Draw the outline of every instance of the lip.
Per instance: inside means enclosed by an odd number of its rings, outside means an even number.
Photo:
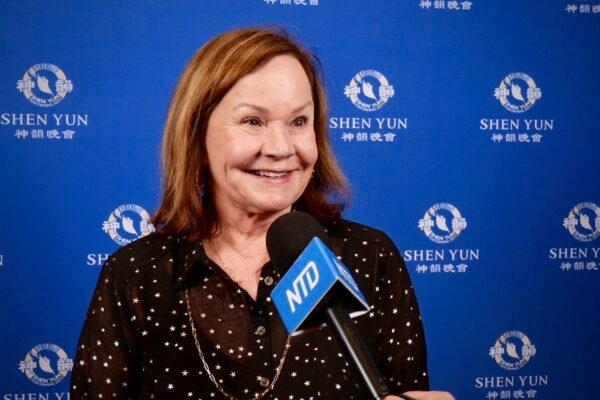
[[[297,170],[282,170],[260,169],[252,169],[254,170],[249,170],[243,171],[247,174],[257,179],[261,182],[268,184],[274,184],[276,185],[288,183],[291,179],[293,175]],[[285,172],[286,174],[280,177],[270,177],[257,175],[252,171],[260,171],[266,171],[270,172],[279,173]]]

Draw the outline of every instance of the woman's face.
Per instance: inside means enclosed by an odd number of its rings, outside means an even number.
[[[206,146],[209,170],[212,178],[211,185],[213,199],[220,213],[235,209],[254,214],[275,213],[287,209],[300,197],[307,185],[318,156],[314,127],[314,108],[309,81],[300,63],[293,56],[281,55],[273,58],[260,69],[241,78],[224,97],[213,111],[209,119],[206,137]]]

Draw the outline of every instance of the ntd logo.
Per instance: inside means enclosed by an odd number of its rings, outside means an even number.
[[[319,274],[315,262],[310,261],[301,272],[297,278],[293,282],[293,292],[289,289],[286,290],[286,296],[292,313],[296,312],[295,303],[301,306],[303,297],[305,300],[308,296],[308,292],[315,288],[319,280]],[[300,293],[300,288],[302,289],[302,293]]]

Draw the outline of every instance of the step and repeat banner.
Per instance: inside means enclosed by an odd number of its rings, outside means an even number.
[[[93,1],[0,1],[0,206],[0,396],[1,400],[66,399],[77,340],[102,263],[119,247],[155,230],[149,220],[160,198],[159,143],[167,107],[180,73],[195,51],[211,37],[230,29],[254,25],[282,25],[321,59],[331,108],[329,127],[336,153],[353,186],[353,200],[344,217],[385,230],[400,248],[413,279],[425,324],[432,388],[450,390],[459,399],[596,399],[600,397],[600,320],[598,316],[600,285],[600,1],[540,0],[394,0],[354,1],[335,0]]]

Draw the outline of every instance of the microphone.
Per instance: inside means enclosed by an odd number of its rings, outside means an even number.
[[[271,298],[289,333],[293,335],[301,334],[304,329],[320,325],[325,321],[333,330],[338,342],[355,366],[372,399],[380,400],[389,395],[389,391],[372,357],[350,317],[367,313],[370,308],[347,268],[336,257],[329,248],[331,243],[321,224],[309,214],[295,211],[281,216],[272,223],[267,233],[266,239],[267,249],[273,266],[285,275],[271,293]],[[398,395],[404,399],[415,400],[405,395]]]

